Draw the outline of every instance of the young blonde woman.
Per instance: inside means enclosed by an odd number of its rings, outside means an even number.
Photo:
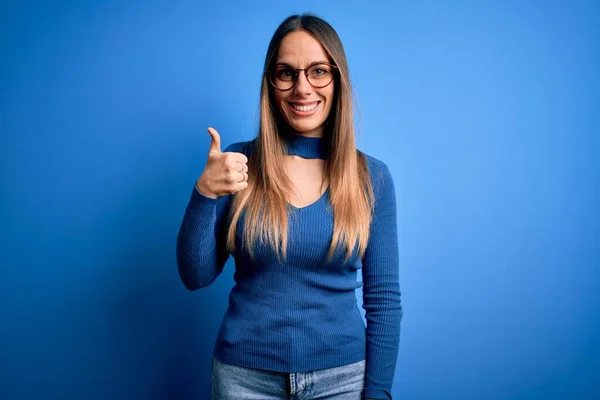
[[[274,34],[267,51],[261,89],[259,134],[254,140],[232,144],[222,151],[218,132],[210,127],[211,143],[207,163],[192,192],[177,239],[177,262],[181,280],[190,291],[212,284],[221,272],[230,254],[235,258],[234,286],[230,293],[228,309],[223,319],[214,348],[212,383],[212,399],[338,399],[391,399],[391,389],[397,360],[402,312],[400,301],[395,191],[392,176],[384,163],[357,150],[353,125],[352,94],[346,57],[341,41],[333,28],[321,18],[307,14],[292,16],[283,21]],[[354,292],[362,284],[356,280],[359,269],[362,273],[363,301],[367,323],[365,328]]]

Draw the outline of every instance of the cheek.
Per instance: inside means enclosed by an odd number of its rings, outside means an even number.
[[[326,108],[327,110],[331,110],[333,106],[334,98],[334,91],[332,87],[331,89],[324,93],[323,94],[324,99],[325,97],[326,103]]]
[[[322,89],[321,93],[320,93],[322,97],[326,100],[327,103],[332,103],[334,98],[334,88],[333,84],[332,84],[327,87]]]
[[[274,100],[277,107],[278,108],[283,108],[285,101],[285,96],[280,92],[275,92],[274,95]]]

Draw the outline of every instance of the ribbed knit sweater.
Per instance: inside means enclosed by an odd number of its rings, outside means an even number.
[[[237,226],[235,260],[234,284],[229,297],[229,306],[223,319],[214,348],[214,357],[223,362],[239,366],[283,372],[304,372],[340,366],[366,359],[365,385],[362,398],[391,399],[391,389],[397,360],[402,309],[400,302],[396,199],[393,179],[385,163],[365,154],[375,195],[374,210],[367,249],[361,260],[356,247],[350,260],[345,262],[346,250],[340,246],[332,261],[326,262],[333,232],[333,215],[329,205],[329,189],[315,202],[301,209],[289,204],[287,259],[279,262],[273,249],[260,241],[254,246],[254,259],[242,247],[241,237],[244,224],[243,214]],[[230,255],[225,248],[226,223],[232,196],[224,196],[214,199],[204,196],[194,186],[177,238],[177,261],[180,278],[189,291],[206,287],[220,275]],[[327,158],[321,139],[298,136],[287,140],[287,153],[307,158]],[[225,151],[240,152],[249,157],[255,141],[233,143]],[[366,328],[356,301],[355,290],[363,285],[363,305],[367,322]],[[359,269],[362,274],[362,283],[356,279]]]

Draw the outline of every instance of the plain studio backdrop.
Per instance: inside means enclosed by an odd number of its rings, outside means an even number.
[[[393,393],[395,399],[522,400],[600,399],[600,147],[600,7],[596,1],[402,1],[379,2],[77,1],[51,2],[4,0],[0,14],[1,143],[0,399],[208,399],[211,351],[232,285],[233,261],[210,288],[188,293],[179,280],[175,260],[175,239],[191,190],[205,163],[210,141],[206,126],[218,128],[224,145],[255,137],[262,64],[270,38],[279,23],[291,13],[310,11],[326,18],[340,34],[348,56],[357,102],[357,147],[389,164],[397,189],[403,323]]]

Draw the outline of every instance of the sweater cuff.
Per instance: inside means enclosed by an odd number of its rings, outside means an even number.
[[[192,200],[196,202],[212,204],[216,204],[218,199],[219,198],[212,198],[205,195],[201,192],[200,191],[196,185],[194,183],[194,186],[192,196]]]
[[[206,196],[199,191],[195,185],[194,185],[189,202],[188,207],[192,210],[194,210],[196,214],[205,218],[210,218],[214,212],[216,208],[218,202],[218,198],[214,199]]]
[[[219,198],[212,198],[205,195],[199,190],[196,184],[194,184],[195,193],[196,192],[201,196],[206,199],[212,200],[216,200],[215,201]]]
[[[363,390],[362,395],[362,399],[390,400],[392,399],[391,395],[388,391],[381,389],[380,389],[367,388]]]

